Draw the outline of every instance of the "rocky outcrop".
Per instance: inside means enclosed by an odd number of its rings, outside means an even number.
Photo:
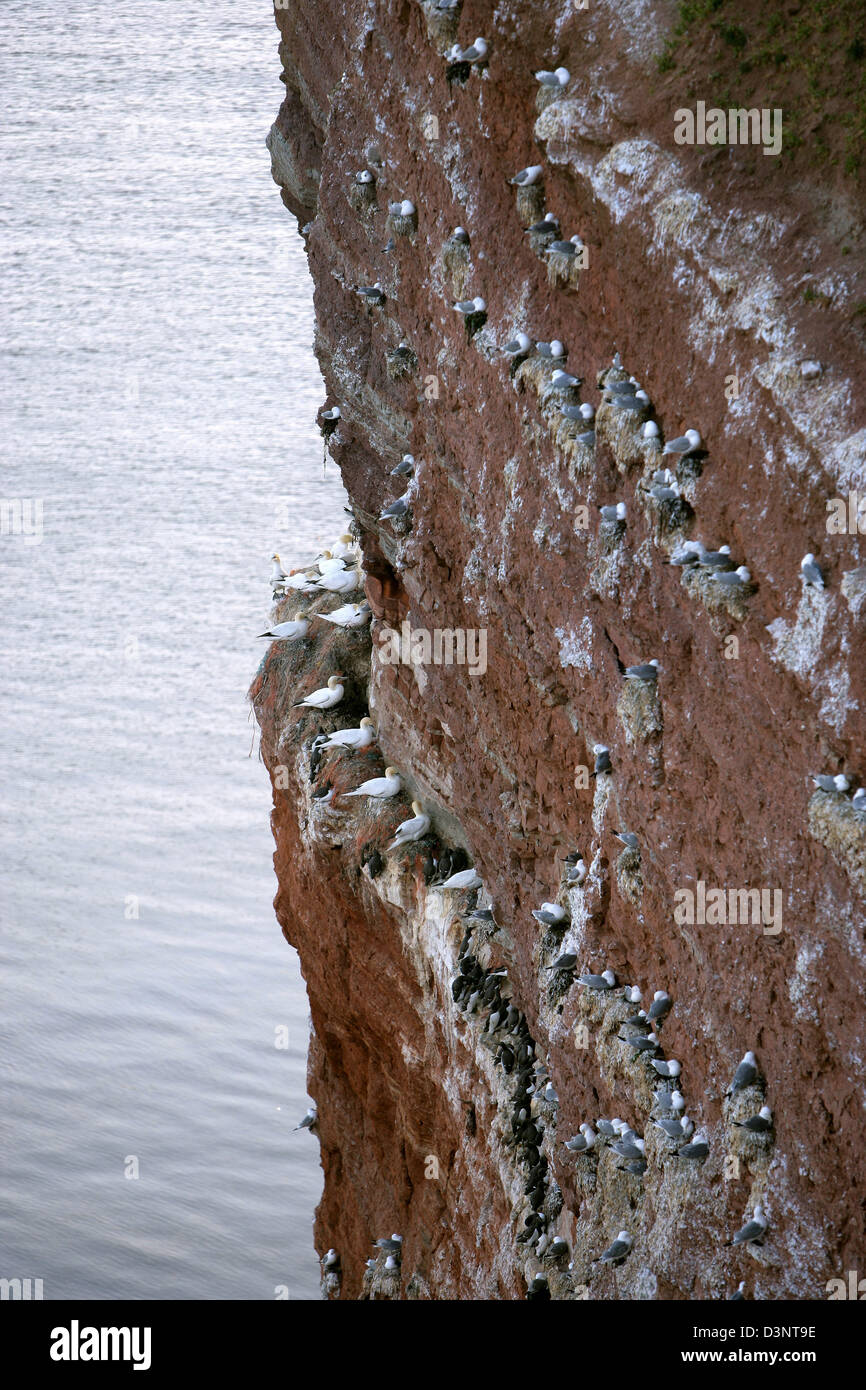
[[[695,57],[680,86],[654,62],[672,33],[670,5],[459,5],[443,14],[428,0],[302,0],[277,14],[287,95],[269,140],[275,177],[304,234],[316,291],[316,349],[337,419],[326,442],[349,491],[372,630],[313,624],[305,642],[272,646],[251,689],[274,789],[278,919],[300,955],[311,1003],[310,1091],[317,1099],[325,1189],[316,1224],[317,1249],[339,1251],[324,1290],[336,1298],[722,1298],[744,1279],[748,1298],[824,1298],[827,1281],[866,1264],[862,1226],[866,823],[849,794],[865,775],[862,543],[856,526],[830,531],[828,504],[866,485],[861,205],[856,182],[793,153],[676,145],[673,110],[713,94]],[[383,659],[385,637],[409,632],[484,634],[471,662]],[[709,1154],[692,1158],[655,1123],[675,1084]],[[749,578],[733,586],[681,560],[686,542],[728,547]],[[673,997],[649,1052],[624,985]],[[400,768],[406,796],[379,804],[340,797],[389,763]],[[314,748],[316,734],[353,725],[370,710],[377,742],[356,753]],[[336,670],[346,675],[344,702],[322,714],[293,705]],[[401,850],[386,848],[415,799],[431,817],[430,834]],[[644,1159],[621,1157],[595,1123],[618,1116],[645,1144]],[[390,472],[407,451],[416,459],[405,518],[380,521],[382,507],[408,487]],[[548,256],[544,231],[526,231],[551,211],[579,252]],[[758,1203],[768,1218],[764,1243],[728,1244]],[[730,1081],[744,1052],[755,1051],[758,1075],[729,1098]],[[473,863],[481,890],[442,889],[448,872]],[[445,54],[486,35],[486,62],[456,62]],[[571,76],[561,90],[540,90],[533,71],[563,66]],[[691,426],[703,443],[683,456],[660,452]],[[619,1264],[598,1261],[621,1229],[633,1243]],[[848,774],[848,792],[815,790],[815,774]],[[564,1147],[587,1120],[598,1136],[587,1153]],[[737,1127],[767,1103],[774,1120],[763,1134]],[[584,987],[574,975],[608,969],[615,989]],[[825,587],[800,580],[804,553],[816,555]],[[626,667],[659,660],[657,678],[625,679]],[[508,177],[538,163],[541,177],[521,190]],[[678,1060],[681,1076],[667,1084],[652,1062]],[[561,922],[531,916],[544,900],[563,910]],[[559,339],[567,355],[546,357],[534,343]],[[509,356],[501,348],[523,330],[533,341]],[[609,749],[610,770],[595,774],[596,744]],[[371,1244],[397,1232],[401,1254]],[[632,374],[649,397],[626,399]],[[625,520],[599,511],[623,501]]]

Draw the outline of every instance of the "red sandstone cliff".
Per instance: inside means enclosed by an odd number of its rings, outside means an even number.
[[[671,5],[464,3],[446,17],[417,0],[300,0],[277,13],[287,94],[270,138],[274,175],[305,233],[316,296],[317,353],[340,424],[328,443],[350,494],[374,615],[372,634],[313,627],[308,643],[272,647],[252,689],[274,791],[278,918],[303,963],[314,1027],[309,1069],[325,1176],[316,1245],[341,1257],[331,1297],[521,1298],[538,1270],[555,1298],[721,1298],[744,1279],[749,1298],[824,1298],[827,1280],[866,1265],[862,1220],[866,825],[846,795],[814,790],[812,772],[864,779],[864,563],[860,535],[827,533],[827,502],[866,485],[862,205],[857,177],[816,156],[808,140],[778,160],[750,148],[695,149],[673,143],[673,110],[714,96],[695,33],[671,72],[657,69],[675,14]],[[659,1034],[665,1056],[679,1058],[688,1113],[710,1141],[705,1163],[686,1161],[652,1122],[656,1074],[617,1037],[632,1009],[618,989],[599,995],[546,968],[567,949],[586,967],[675,1000]],[[488,668],[386,665],[377,657],[381,631],[408,619],[412,629],[486,629]],[[710,888],[779,890],[782,926],[679,921],[674,908],[700,882]],[[533,353],[510,366],[500,347],[518,331],[561,342],[596,414],[594,447],[580,443],[551,380],[556,365]],[[626,1173],[606,1140],[582,1157],[563,1148],[582,1121],[617,1115],[646,1140],[646,1173]],[[729,546],[753,582],[739,594],[667,562],[687,537]],[[477,866],[498,925],[465,934],[472,897],[435,887],[436,860],[456,846]],[[382,805],[315,801],[317,787],[351,788],[389,763],[399,767],[411,795]],[[661,443],[692,425],[703,435],[704,456],[676,464],[678,499],[659,502],[650,491]],[[353,724],[370,709],[379,735],[372,750],[310,761],[314,734]],[[586,268],[549,258],[525,228],[550,209],[586,245]],[[384,852],[413,795],[431,812],[434,832],[413,851]],[[407,450],[417,459],[410,524],[377,520],[383,504],[405,489],[389,472]],[[300,713],[292,702],[337,669],[347,675],[346,701],[327,715]],[[636,375],[654,409],[623,413],[598,379]],[[545,1063],[559,1103],[521,1092],[520,1046]],[[447,74],[446,49],[488,39],[488,65]],[[725,1244],[759,1201],[770,1224],[763,1246]],[[755,1050],[762,1080],[728,1101],[724,1093],[745,1050]],[[374,1238],[405,1236],[398,1269],[365,1268]],[[635,1244],[618,1269],[593,1263],[622,1227]],[[560,94],[541,96],[533,71],[565,65],[572,78]],[[775,1113],[772,1133],[755,1137],[734,1125],[767,1102]],[[530,913],[547,899],[567,908],[565,929],[548,931]],[[805,551],[816,553],[827,587],[804,587],[798,570]],[[624,682],[622,667],[657,657],[658,682]],[[452,302],[480,295],[487,321],[466,324]],[[612,773],[586,778],[597,742],[610,746]],[[521,193],[507,177],[538,162],[544,181]],[[487,1020],[510,1003],[522,1018],[513,1035]],[[587,879],[569,887],[563,857],[578,849]],[[625,501],[626,526],[601,523],[599,505]],[[409,197],[418,211],[407,223],[388,217],[388,203]],[[387,299],[371,307],[353,291],[379,281]],[[637,853],[614,838],[621,828],[638,834]],[[659,440],[642,438],[644,419],[658,420]],[[470,234],[468,249],[449,238],[458,223]],[[568,1254],[551,1255],[548,1237],[564,1237]]]

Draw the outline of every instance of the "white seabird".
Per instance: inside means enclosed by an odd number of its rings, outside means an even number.
[[[804,555],[800,565],[801,577],[805,585],[820,588],[824,588],[824,581],[822,572],[815,559],[814,553],[809,552]]]
[[[421,802],[414,801],[410,804],[414,815],[400,824],[388,848],[393,849],[421,839],[430,830],[431,820],[429,815],[425,814]]]
[[[511,184],[520,187],[525,187],[533,185],[537,183],[543,174],[543,167],[541,164],[528,166],[520,171],[508,181]]]
[[[317,1107],[314,1102],[306,1112],[303,1118],[295,1128],[295,1133],[299,1130],[307,1128],[311,1129],[315,1126],[317,1119]]]
[[[616,1238],[612,1243],[602,1254],[599,1258],[599,1262],[614,1264],[618,1263],[628,1255],[632,1247],[632,1238],[625,1229],[619,1231]]]
[[[551,383],[554,389],[564,391],[580,386],[582,383],[582,379],[567,372],[561,369],[557,369],[552,373]]]
[[[539,909],[533,910],[532,915],[540,924],[547,926],[558,925],[565,921],[567,916],[566,910],[560,905],[549,902],[544,902]]]
[[[623,501],[615,504],[601,506],[600,509],[602,520],[607,523],[625,522],[626,516],[626,505]]]
[[[755,1083],[758,1076],[758,1069],[755,1055],[753,1051],[747,1051],[737,1068],[727,1095],[731,1096]]]
[[[314,691],[302,700],[294,702],[295,707],[303,706],[318,709],[324,709],[331,708],[338,704],[343,697],[344,687],[341,681],[342,677],[339,673],[330,677],[326,686]]]
[[[844,793],[850,788],[850,782],[848,778],[845,774],[840,774],[833,776],[824,774],[820,774],[812,778],[815,785],[820,789],[829,793],[835,792]]]
[[[744,1122],[734,1121],[735,1126],[745,1129],[755,1134],[763,1134],[771,1130],[773,1126],[772,1112],[769,1106],[763,1105],[757,1114],[750,1117]]]
[[[411,503],[408,491],[387,506],[380,515],[379,520],[395,519],[406,516],[410,509]]]
[[[752,1218],[744,1224],[742,1228],[736,1232],[731,1241],[731,1245],[745,1244],[763,1239],[767,1229],[767,1223],[762,1205],[759,1204],[755,1206]]]
[[[317,590],[344,594],[353,592],[360,587],[360,578],[356,569],[353,566],[347,569],[330,569],[321,575],[315,586]]]
[[[639,838],[634,832],[624,831],[614,832],[615,837],[629,849],[635,851],[639,849]]]
[[[536,351],[540,356],[550,359],[562,359],[566,355],[564,346],[560,340],[554,339],[549,342],[543,341],[536,342]]]
[[[712,570],[710,577],[714,583],[732,590],[748,586],[751,582],[751,574],[747,567],[739,566],[736,570],[728,571]]]
[[[297,640],[305,638],[309,630],[310,624],[306,615],[302,615],[295,620],[288,620],[275,625],[257,636],[276,640]]]
[[[486,308],[486,302],[482,297],[477,296],[470,300],[458,301],[454,303],[453,309],[465,317],[473,314],[485,312]]]
[[[671,1009],[673,1004],[671,997],[665,990],[657,990],[654,995],[653,1001],[648,1012],[648,1021],[652,1021],[664,1019]]]
[[[459,56],[455,55],[453,61],[464,63],[474,64],[482,62],[486,59],[488,52],[488,46],[486,40],[482,37],[477,37],[471,45],[465,49],[459,51]]]
[[[602,992],[615,988],[616,982],[614,972],[608,968],[599,975],[591,972],[587,972],[577,977],[577,982],[588,988]]]
[[[570,80],[570,71],[564,67],[559,67],[553,71],[543,70],[535,72],[535,78],[541,86],[554,90],[564,88]]]
[[[656,680],[661,668],[658,659],[651,659],[648,663],[638,664],[626,668],[624,674],[625,679],[647,681]]]
[[[392,201],[388,208],[389,214],[393,217],[409,218],[415,214],[416,210],[415,204],[409,199]]]
[[[567,241],[561,240],[557,240],[549,244],[545,249],[545,254],[549,255],[554,254],[562,255],[570,257],[575,255],[579,249],[583,249],[583,243],[579,235],[575,234]]]
[[[642,437],[645,439],[657,438],[659,435],[659,427],[655,421],[647,421],[642,428]]]
[[[370,619],[372,615],[369,604],[365,601],[341,606],[330,613],[319,613],[318,617],[337,626],[349,629],[363,627]]]
[[[389,766],[385,770],[384,776],[367,780],[355,789],[344,794],[348,797],[370,797],[381,800],[389,798],[399,793],[402,788],[402,781],[397,769]]]
[[[520,332],[501,349],[506,354],[513,357],[532,350],[532,341],[525,332]]]
[[[852,808],[859,814],[866,812],[866,788],[860,787],[855,792],[852,799]]]
[[[335,731],[328,736],[321,739],[317,745],[323,749],[334,748],[343,748],[357,750],[362,750],[370,746],[375,739],[376,733],[373,719],[367,716],[360,720],[359,727],[339,730]]]
[[[663,449],[663,455],[672,454],[684,457],[700,448],[702,443],[700,433],[695,429],[686,429],[685,435],[667,441]]]
[[[679,1076],[681,1072],[681,1065],[678,1060],[674,1059],[666,1060],[656,1059],[652,1059],[651,1064],[658,1074],[663,1077],[673,1079]]]
[[[437,885],[443,889],[458,891],[477,889],[483,886],[483,882],[474,867],[453,874],[440,885]]]

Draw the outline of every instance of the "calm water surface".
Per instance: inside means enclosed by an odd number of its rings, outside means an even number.
[[[274,920],[270,791],[244,695],[263,649],[253,640],[269,610],[269,553],[300,559],[342,530],[344,499],[332,466],[324,480],[314,413],[324,394],[311,351],[311,290],[294,221],[282,207],[262,141],[282,95],[272,11],[266,0],[187,6],[151,0],[71,0],[57,8],[3,0],[0,35],[5,117],[0,135],[0,263],[3,287],[0,498],[42,500],[44,535],[0,534],[0,827],[3,1003],[1,1024],[0,1277],[43,1278],[45,1297],[269,1299],[280,1284],[296,1299],[319,1296],[310,1220],[321,1189],[316,1140],[292,1128],[304,1111],[308,1008],[298,964]],[[278,1028],[288,1028],[288,1048],[275,1046]]]

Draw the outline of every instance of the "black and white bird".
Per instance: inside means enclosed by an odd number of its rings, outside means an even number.
[[[804,555],[800,565],[801,577],[804,585],[819,588],[824,588],[824,580],[822,572],[813,553],[809,552]]]
[[[432,819],[423,810],[422,804],[416,800],[410,804],[414,815],[400,824],[388,848],[393,849],[422,839],[430,829]]]
[[[390,476],[409,477],[413,476],[415,465],[415,460],[414,455],[406,453],[400,461],[390,472]]]
[[[593,752],[595,756],[595,761],[593,775],[597,776],[612,771],[612,766],[609,748],[605,745],[596,743],[593,747]]]
[[[294,707],[305,707],[322,710],[332,708],[342,700],[344,694],[343,677],[339,674],[334,674],[328,680],[326,686],[312,692],[302,700],[294,702]]]
[[[647,1017],[650,1022],[659,1021],[663,1020],[671,1010],[673,1002],[670,996],[663,989],[655,992],[652,1003],[648,1012]]]
[[[279,641],[294,641],[306,638],[310,625],[307,615],[299,615],[296,620],[289,620],[276,624],[257,636]]]
[[[735,1121],[735,1126],[745,1129],[754,1134],[764,1134],[772,1130],[773,1126],[772,1112],[769,1106],[764,1105],[757,1114],[751,1116],[743,1122]]]
[[[639,850],[639,841],[638,837],[634,832],[626,831],[614,832],[616,838],[630,850],[635,851]]]
[[[567,913],[565,908],[556,903],[544,902],[539,909],[533,910],[532,915],[539,923],[545,926],[559,926],[567,920]]]
[[[759,1204],[755,1206],[752,1218],[745,1223],[736,1233],[729,1244],[739,1245],[762,1241],[766,1233],[768,1223],[762,1206]]]
[[[552,965],[546,968],[552,971],[557,971],[568,972],[574,970],[577,962],[577,954],[570,952],[566,952],[559,955]]]
[[[530,337],[525,332],[519,332],[515,337],[505,344],[502,350],[505,354],[511,357],[516,357],[531,351],[533,345]]]
[[[656,680],[661,669],[658,659],[652,659],[647,663],[637,664],[626,668],[624,674],[624,678],[628,680],[634,680],[649,681]]]
[[[538,341],[536,344],[536,353],[543,358],[548,359],[563,360],[567,355],[565,348],[562,342],[557,339],[548,341]]]
[[[600,992],[605,992],[615,987],[616,981],[614,971],[607,969],[600,974],[589,972],[583,973],[577,977],[577,982],[587,988]]]
[[[536,79],[541,86],[549,90],[556,90],[564,88],[570,80],[569,70],[564,67],[559,67],[553,71],[541,70],[535,73]]]
[[[758,1077],[758,1071],[755,1054],[751,1051],[747,1051],[736,1070],[729,1091],[725,1094],[732,1096],[754,1084]]]
[[[405,517],[411,511],[411,501],[408,491],[384,508],[379,517],[380,521],[391,519],[391,520]]]
[[[681,1074],[681,1065],[678,1060],[674,1059],[667,1060],[657,1059],[652,1059],[651,1064],[658,1074],[664,1078],[669,1079],[675,1079]]]
[[[686,430],[684,435],[673,439],[666,442],[662,451],[664,455],[673,454],[681,457],[685,457],[693,453],[701,447],[702,442],[700,434],[696,429],[691,428]]]
[[[453,306],[454,310],[459,313],[464,317],[468,317],[477,314],[484,313],[486,309],[486,303],[482,296],[477,296],[470,300],[466,300],[456,301]]]
[[[295,1126],[295,1132],[302,1129],[313,1129],[317,1122],[317,1108],[314,1103],[306,1112],[299,1124]]]
[[[578,251],[583,249],[584,245],[579,235],[575,234],[569,240],[556,240],[549,244],[545,249],[546,255],[558,255],[566,257],[572,257],[576,255]]]
[[[560,231],[560,223],[558,218],[551,212],[547,212],[544,218],[524,230],[526,235],[534,234],[538,237],[557,237]]]
[[[531,186],[538,183],[542,176],[543,172],[543,165],[531,165],[523,169],[510,179],[507,182],[518,187],[524,187]]]
[[[838,774],[834,776],[825,774],[818,774],[812,779],[816,787],[828,793],[838,793],[843,794],[848,791],[850,784],[849,778],[844,774]]]
[[[681,1146],[676,1152],[675,1157],[695,1161],[701,1161],[707,1157],[709,1152],[709,1144],[704,1134],[699,1131],[689,1143]]]
[[[599,1258],[599,1262],[616,1265],[625,1259],[631,1250],[633,1242],[631,1237],[625,1229],[619,1231],[616,1238],[612,1243],[602,1254]]]

